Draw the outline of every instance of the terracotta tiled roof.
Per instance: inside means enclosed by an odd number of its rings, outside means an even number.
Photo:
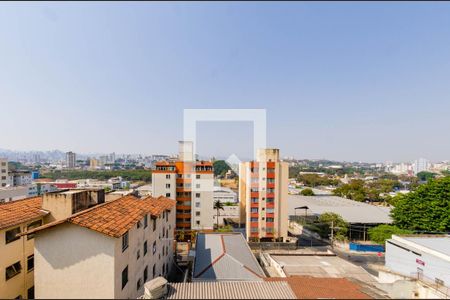
[[[31,197],[33,198],[22,199],[0,204],[0,229],[6,228],[20,224],[25,222],[48,214],[48,212],[41,209],[42,203],[42,197]]]
[[[133,196],[129,195],[113,201],[95,206],[89,209],[77,213],[66,219],[50,223],[28,232],[31,233],[55,226],[65,222],[69,222],[116,238],[120,237],[137,223],[146,214],[150,214],[153,216],[159,216],[165,210],[173,208],[177,204],[175,200],[170,199],[163,197],[156,198],[148,197],[144,199],[139,199]]]
[[[293,277],[279,278],[264,278],[268,281],[284,281],[288,282],[298,299],[311,299],[324,298],[347,299],[372,299],[367,294],[363,293],[361,287],[345,278],[319,278],[307,276],[291,276]]]

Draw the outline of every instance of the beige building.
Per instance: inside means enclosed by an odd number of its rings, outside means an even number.
[[[75,191],[67,191],[48,193],[42,196],[13,201],[0,204],[0,298],[34,298],[34,233],[27,236],[19,235],[54,220],[60,220],[80,211],[104,202],[104,195],[103,190],[77,190]]]
[[[247,240],[269,240],[278,239],[283,241],[287,238],[288,220],[288,205],[287,201],[288,193],[288,163],[279,160],[279,149],[258,149],[256,161],[239,163],[239,191],[241,222],[245,222]]]
[[[42,200],[40,196],[26,199],[0,204],[0,298],[7,298],[11,299],[18,298],[34,298],[34,277],[33,273],[34,267],[34,258],[33,254],[34,244],[34,235],[18,236],[16,235],[42,225],[44,221],[44,217],[49,213],[41,208]]]
[[[0,159],[0,188],[2,187],[6,187],[9,183],[8,167],[8,163],[7,159],[1,158]]]
[[[191,142],[185,142],[181,141],[179,144],[179,161],[173,162],[159,162],[155,164],[155,168],[152,173],[152,196],[164,196],[173,199],[177,201],[176,214],[176,230],[200,230],[204,229],[209,230],[213,229],[213,217],[214,213],[213,206],[213,197],[214,175],[212,162],[206,161],[195,161]]]
[[[173,266],[173,246],[175,219],[175,201],[164,197],[139,199],[133,196],[126,196],[117,200],[99,205],[45,225],[27,233],[35,235],[35,288],[36,298],[136,298],[144,293],[144,283],[158,276],[167,276]]]

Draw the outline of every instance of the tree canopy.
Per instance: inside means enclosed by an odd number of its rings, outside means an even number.
[[[425,231],[450,231],[450,177],[443,177],[445,178],[432,179],[425,184],[419,186],[416,190],[405,195],[400,198],[391,212],[392,217],[396,225],[401,228],[405,229]]]
[[[312,189],[310,188],[306,188],[302,190],[301,190],[300,194],[304,196],[313,196],[315,195]]]
[[[333,225],[334,231],[334,239],[339,240],[345,240],[347,235],[348,227],[347,223],[340,215],[335,213],[328,212],[320,215],[319,218],[319,226],[320,230],[319,234],[323,237],[327,237],[331,232],[331,225]]]
[[[59,179],[67,179],[71,180],[80,179],[91,179],[106,180],[111,178],[120,176],[125,180],[134,181],[138,181],[151,182],[152,176],[151,170],[100,170],[96,171],[86,170],[65,170],[63,171],[57,170],[40,175],[43,178],[50,178],[54,180]]]
[[[223,176],[228,170],[232,170],[231,169],[228,165],[224,160],[217,160],[213,162],[214,174],[215,176],[219,176],[219,175]]]
[[[380,244],[384,244],[386,240],[391,238],[393,234],[408,234],[413,232],[405,229],[401,229],[394,225],[389,225],[383,224],[369,229],[368,232],[370,240],[376,243]]]
[[[417,178],[421,181],[429,181],[427,180],[431,179],[435,178],[437,174],[431,172],[425,171],[423,171],[416,174]]]

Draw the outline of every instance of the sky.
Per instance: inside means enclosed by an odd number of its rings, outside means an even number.
[[[281,155],[299,158],[376,162],[413,160],[422,157],[435,161],[450,159],[450,3],[446,2],[182,2],[25,3],[1,3],[0,17],[0,148],[16,150],[61,150],[82,153],[103,152],[156,154],[177,152],[177,141],[183,139],[183,109],[266,109],[267,147],[280,148]],[[197,127],[197,149],[200,154],[226,158],[233,153],[243,157],[252,152],[253,127],[251,122],[200,122]]]

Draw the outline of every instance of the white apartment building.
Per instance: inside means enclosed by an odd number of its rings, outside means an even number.
[[[8,173],[10,186],[21,186],[28,185],[32,184],[32,176],[31,171],[11,171]]]
[[[420,172],[424,171],[428,171],[430,167],[430,165],[429,161],[423,158],[421,158],[413,162],[413,168],[414,174],[420,173]]]
[[[232,189],[225,187],[218,186],[214,186],[213,195],[214,199],[214,203],[215,201],[219,201],[223,203],[231,202],[232,203],[237,203],[237,193],[232,190]]]
[[[175,222],[175,201],[164,197],[139,199],[132,196],[125,196],[117,200],[96,206],[38,228],[27,233],[35,235],[34,267],[35,277],[35,298],[108,298],[135,299],[144,293],[144,283],[158,276],[167,276],[173,265],[173,245]]]
[[[8,184],[9,186],[8,168],[8,163],[7,159],[1,158],[0,159],[0,187],[6,187]]]
[[[174,162],[169,162],[165,161],[156,163],[155,168],[152,173],[152,195],[156,197],[163,196],[173,199],[177,201],[176,212],[176,230],[192,230],[213,229],[214,224],[213,219],[214,212],[213,207],[213,197],[214,175],[212,162],[206,161],[198,161],[194,160],[193,147],[192,142],[185,142],[181,141],[179,144],[179,160]]]
[[[44,194],[44,193],[53,192],[57,190],[57,188],[51,184],[47,183],[39,183],[35,184],[31,184],[24,186],[8,187],[0,188],[0,203],[8,202],[18,200],[24,199],[29,197],[33,197]]]

